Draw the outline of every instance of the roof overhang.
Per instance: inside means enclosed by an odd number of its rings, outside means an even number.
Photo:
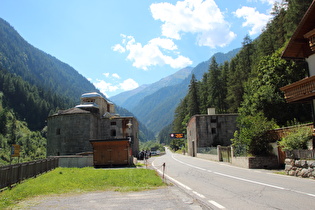
[[[315,51],[312,51],[310,47],[309,40],[305,35],[314,29],[315,29],[315,1],[313,1],[298,26],[291,38],[284,51],[281,57],[287,59],[304,59],[315,53]]]

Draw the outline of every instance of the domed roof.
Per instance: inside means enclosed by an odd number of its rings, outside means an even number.
[[[85,93],[81,95],[81,98],[88,98],[99,97],[103,98],[99,93],[95,92],[90,92],[92,93]]]

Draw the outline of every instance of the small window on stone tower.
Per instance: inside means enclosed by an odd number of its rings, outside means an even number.
[[[60,128],[57,128],[56,131],[56,135],[60,135]]]
[[[116,122],[111,122],[111,125],[116,125]]]
[[[216,134],[216,128],[211,128],[211,132],[212,134]]]
[[[111,136],[116,136],[116,131],[117,130],[113,129],[111,131]]]

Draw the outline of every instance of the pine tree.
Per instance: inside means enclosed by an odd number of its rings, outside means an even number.
[[[205,114],[207,113],[208,103],[209,88],[208,85],[209,73],[205,72],[203,76],[198,88],[199,92],[198,91],[200,105],[199,106],[200,112],[201,114]]]
[[[185,119],[189,118],[185,116],[189,116],[187,106],[187,95],[179,104],[175,110],[175,115],[174,117],[172,130],[177,133],[182,133],[186,132],[186,127],[184,126],[185,122]]]
[[[198,92],[197,81],[194,74],[192,74],[192,76],[189,87],[188,98],[187,104],[188,106],[188,112],[190,117],[197,114],[200,114],[199,105]]]
[[[221,73],[218,65],[215,58],[213,56],[212,58],[209,70],[210,76],[209,81],[208,79],[209,93],[208,104],[209,104],[208,108],[216,108],[217,110],[221,110],[222,96],[221,97],[222,85],[220,80],[221,76]]]
[[[221,96],[219,100],[220,100],[220,108],[219,112],[222,113],[226,113],[228,108],[228,105],[226,100],[227,94],[227,80],[229,73],[229,64],[226,60],[222,66],[220,66],[221,71],[220,84],[220,90],[221,88],[220,96]]]
[[[229,105],[229,112],[237,112],[237,110],[241,103],[243,99],[244,89],[244,85],[247,80],[250,76],[252,72],[252,57],[254,53],[255,48],[253,43],[249,36],[247,35],[244,39],[242,43],[243,47],[241,51],[231,60],[228,81],[228,88],[227,101]]]

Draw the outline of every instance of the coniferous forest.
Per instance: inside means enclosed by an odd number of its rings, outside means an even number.
[[[239,131],[235,133],[235,137],[232,141],[235,146],[244,145],[248,152],[255,155],[263,155],[267,153],[267,148],[263,148],[264,142],[259,142],[260,137],[264,131],[284,126],[291,125],[292,121],[303,123],[312,121],[311,106],[308,104],[289,104],[285,102],[284,96],[279,88],[299,80],[307,76],[308,68],[306,61],[288,61],[281,58],[281,54],[301,19],[313,0],[300,1],[298,0],[286,0],[281,4],[274,5],[272,13],[273,17],[265,27],[261,35],[256,40],[251,40],[249,36],[244,37],[241,50],[230,62],[226,62],[220,66],[213,57],[209,66],[209,71],[205,73],[199,82],[193,76],[190,82],[188,94],[182,99],[175,112],[175,116],[172,125],[167,127],[160,133],[159,138],[160,142],[169,143],[169,138],[162,132],[173,132],[186,133],[186,124],[191,117],[196,114],[207,114],[207,108],[216,108],[216,113],[220,114],[227,113],[239,113],[238,122]]]
[[[0,166],[10,163],[11,144],[17,144],[21,146],[21,151],[20,162],[46,158],[46,120],[48,116],[60,109],[67,109],[79,104],[80,100],[81,94],[88,92],[99,92],[92,83],[67,64],[60,61],[54,57],[34,47],[25,41],[12,26],[4,20],[0,18]],[[154,138],[153,134],[140,122],[140,141],[149,138]],[[116,111],[122,115],[132,115],[129,111],[116,106]],[[13,158],[12,163],[18,162],[17,158]]]
[[[46,120],[49,115],[60,109],[64,109],[72,107],[79,102],[81,94],[87,92],[97,91],[93,84],[68,65],[34,47],[25,41],[7,22],[0,18],[0,165],[4,165],[10,163],[10,152],[12,143],[21,145],[20,162],[44,158],[46,157],[46,140],[45,136],[46,132]],[[13,163],[17,162],[17,158],[13,158]]]
[[[279,88],[303,78],[307,75],[307,64],[303,61],[287,61],[281,58],[281,54],[312,0],[286,0],[281,4],[276,4],[272,10],[273,19],[266,25],[264,30],[258,38],[253,40],[248,36],[244,37],[240,52],[228,62],[219,65],[213,57],[207,71],[199,81],[192,75],[188,93],[181,101],[175,111],[173,125],[168,125],[159,133],[158,140],[162,143],[170,144],[169,133],[174,132],[185,133],[188,120],[195,114],[206,114],[207,108],[214,107],[218,113],[239,113],[238,123],[239,131],[235,133],[233,141],[234,146],[245,145],[249,153],[256,154],[265,154],[267,149],[262,146],[264,142],[257,141],[264,130],[290,125],[292,121],[302,123],[311,121],[311,107],[307,104],[287,104],[282,93]],[[59,109],[66,109],[72,107],[78,103],[82,93],[98,91],[90,82],[70,66],[47,54],[27,43],[7,22],[0,18],[0,165],[9,164],[11,145],[16,143],[22,146],[20,161],[26,161],[44,158],[46,150],[45,127],[45,121],[48,115]],[[143,128],[140,136],[153,136],[151,132]],[[256,143],[256,148],[248,146]]]

